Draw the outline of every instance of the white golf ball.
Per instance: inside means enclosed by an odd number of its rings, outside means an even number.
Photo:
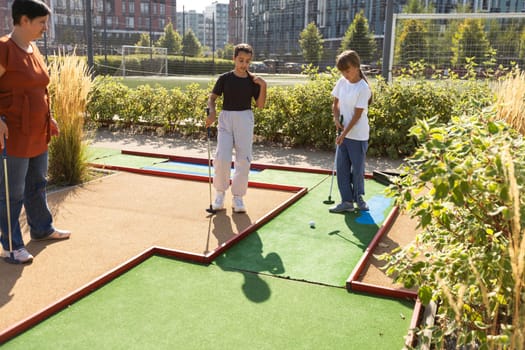
[[[314,221],[310,221],[309,223],[310,227],[315,227],[315,222]]]

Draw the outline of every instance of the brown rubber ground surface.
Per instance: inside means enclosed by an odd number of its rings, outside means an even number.
[[[208,183],[125,173],[116,173],[78,187],[70,188],[50,194],[48,200],[57,227],[73,231],[70,240],[34,242],[30,240],[27,229],[23,228],[27,249],[36,257],[30,265],[16,265],[0,262],[0,331],[28,317],[144,251],[152,246],[157,246],[203,254],[216,248],[291,197],[295,193],[263,189],[250,188],[245,198],[248,213],[242,214],[232,214],[230,197],[226,198],[226,211],[210,217],[206,211],[209,206],[209,196]],[[22,225],[26,219],[21,218]]]

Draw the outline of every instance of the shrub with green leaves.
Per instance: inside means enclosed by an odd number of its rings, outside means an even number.
[[[325,74],[309,81],[305,84],[298,84],[290,88],[277,87],[268,89],[267,104],[266,108],[261,110],[255,110],[255,134],[261,136],[267,141],[280,142],[290,146],[310,146],[320,149],[333,149],[335,144],[335,128],[333,121],[331,108],[332,102],[331,92],[337,78],[335,74]]]
[[[453,117],[448,125],[438,123],[438,118],[418,121],[410,130],[410,136],[416,138],[420,146],[409,159],[405,171],[407,175],[395,186],[390,187],[391,194],[396,196],[398,205],[420,221],[421,231],[412,244],[382,256],[387,262],[387,273],[408,288],[417,287],[420,300],[425,306],[432,300],[439,302],[438,321],[432,335],[432,341],[439,348],[445,348],[445,342],[452,340],[458,346],[467,345],[490,349],[509,348],[511,335],[517,324],[523,329],[523,315],[516,314],[525,298],[524,289],[515,289],[516,284],[523,285],[523,253],[511,252],[509,248],[523,246],[524,234],[518,227],[525,227],[525,198],[510,189],[513,182],[521,189],[525,183],[525,144],[522,137],[503,122],[494,122],[494,112],[487,111],[473,116]],[[514,273],[520,264],[522,276]],[[513,176],[508,175],[511,166]]]
[[[477,81],[465,81],[457,79],[448,81],[432,81],[420,79],[411,79],[402,78],[388,84],[383,80],[379,80],[373,84],[374,102],[369,108],[370,132],[369,155],[376,156],[387,156],[393,159],[402,158],[412,154],[418,145],[418,139],[409,135],[409,129],[415,124],[416,118],[427,119],[437,117],[440,122],[445,123],[449,121],[452,116],[460,116],[466,112],[476,113],[493,102],[494,97],[487,82]]]
[[[430,81],[419,79],[400,79],[389,85],[382,80],[370,81],[375,100],[369,110],[370,129],[369,156],[386,156],[395,159],[411,155],[418,145],[417,138],[408,135],[409,130],[415,123],[416,118],[427,119],[437,116],[441,122],[447,122],[452,116],[478,112],[484,107],[491,104],[494,98],[486,82],[454,80],[446,81]],[[262,142],[277,142],[287,146],[313,147],[317,149],[334,150],[336,132],[332,116],[332,90],[341,74],[334,68],[322,73],[309,66],[305,71],[309,78],[306,83],[288,87],[268,87],[266,109],[254,109],[256,140]],[[163,127],[166,132],[175,132],[189,136],[199,136],[202,130],[203,111],[212,86],[202,90],[197,84],[188,85],[183,91],[177,88],[168,91],[160,87],[140,86],[135,89],[126,88],[117,78],[97,77],[88,108],[90,118],[94,121],[105,124],[114,120],[122,126],[129,127],[138,123],[155,127]],[[218,99],[218,108],[220,111],[222,99]]]
[[[117,79],[107,76],[97,76],[94,80],[89,93],[89,102],[87,106],[88,117],[90,121],[100,124],[106,125],[104,124],[112,123],[115,116],[122,116],[125,114],[126,106],[128,103],[130,91],[128,88]]]

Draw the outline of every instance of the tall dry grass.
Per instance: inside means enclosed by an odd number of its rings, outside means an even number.
[[[524,185],[517,183],[515,171],[514,162],[509,150],[504,154],[506,174],[506,179],[510,186],[510,198],[512,205],[510,209],[512,213],[511,230],[510,240],[508,248],[508,254],[510,259],[512,270],[512,277],[515,283],[513,294],[512,326],[510,339],[511,349],[517,349],[521,350],[525,349],[525,228],[521,227],[521,212],[520,187]],[[525,135],[525,73],[518,69],[504,80],[500,82],[496,88],[497,105],[496,105],[497,117],[504,120],[518,131],[521,135]]]
[[[86,154],[87,146],[84,142],[84,120],[88,96],[92,83],[90,72],[85,60],[75,55],[64,55],[59,53],[50,65],[50,75],[51,79],[49,87],[51,102],[52,115],[57,120],[60,130],[60,135],[51,140],[49,152],[49,179],[51,183],[62,185],[69,185],[78,184],[84,181],[87,175],[87,169]]]
[[[496,105],[495,105],[498,118],[504,120],[511,125],[523,135],[525,135],[525,72],[516,69],[503,80],[497,83],[495,87],[496,101]]]
[[[512,205],[511,210],[512,214],[510,242],[508,248],[512,271],[512,276],[515,282],[513,294],[512,327],[510,346],[511,349],[521,350],[525,349],[525,256],[525,228],[521,227],[520,195],[519,186],[516,180],[514,164],[510,152],[506,151],[504,156],[506,173],[506,179],[510,185],[510,198]]]

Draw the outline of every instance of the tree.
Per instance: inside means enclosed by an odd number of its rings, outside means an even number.
[[[523,29],[520,36],[519,51],[519,58],[523,60],[525,59],[525,29]]]
[[[427,36],[428,32],[426,26],[419,20],[413,19],[409,19],[403,23],[403,27],[396,44],[397,61],[402,65],[406,65],[410,62],[416,62],[426,58],[429,47]]]
[[[352,22],[349,26],[341,42],[340,52],[351,49],[358,53],[362,62],[370,62],[374,60],[377,47],[372,32],[370,32],[368,22],[362,11],[357,13]]]
[[[310,63],[316,65],[318,64],[322,56],[323,52],[323,40],[322,35],[314,22],[310,22],[307,26],[300,34],[299,44],[301,48],[304,59],[306,63]]]
[[[164,28],[164,34],[160,37],[156,43],[156,46],[161,47],[167,48],[168,54],[172,55],[177,54],[181,51],[182,43],[182,39],[179,33],[174,30],[171,21]]]
[[[473,58],[474,63],[480,64],[487,60],[488,57],[493,54],[493,50],[486,36],[481,20],[475,19],[465,19],[459,26],[457,31],[452,40],[452,50],[453,54],[452,61],[452,65],[461,65],[465,63],[467,58]]]
[[[145,32],[140,34],[140,37],[138,41],[135,45],[135,46],[139,46],[150,47],[150,36],[149,34]]]
[[[519,57],[520,43],[520,35],[523,25],[519,23],[523,21],[515,19],[508,20],[504,25],[500,21],[493,19],[488,25],[488,39],[492,47],[498,51],[499,56],[515,60]]]
[[[183,48],[183,52],[185,56],[193,57],[197,57],[201,55],[202,49],[201,44],[197,38],[192,30],[191,29],[186,32],[186,33],[183,38],[182,43]]]
[[[425,11],[425,7],[421,0],[410,0],[407,4],[405,8],[405,13],[424,13]],[[427,9],[427,12],[431,12],[430,9]],[[429,6],[431,6],[430,3]]]
[[[230,59],[233,57],[234,53],[234,45],[230,43],[226,43],[222,51],[222,55],[219,57],[226,59]]]

